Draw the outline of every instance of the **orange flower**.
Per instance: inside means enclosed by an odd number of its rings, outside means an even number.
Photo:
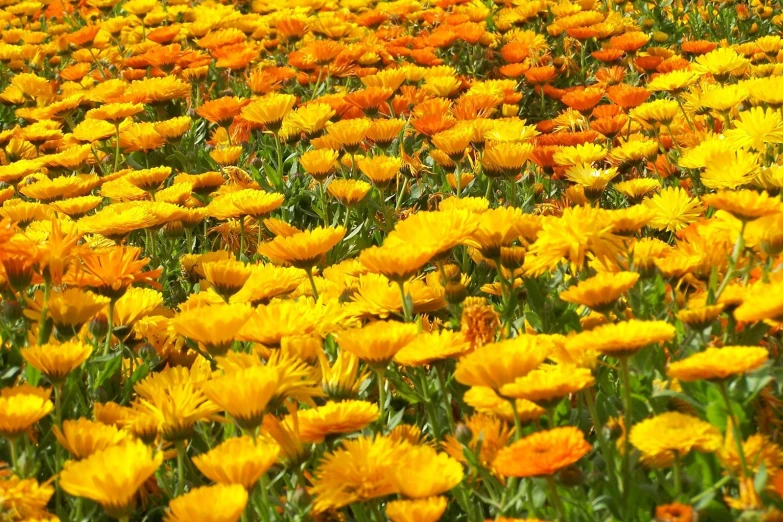
[[[518,477],[533,477],[551,475],[563,468],[574,464],[593,448],[585,441],[583,433],[576,427],[569,426],[536,432],[522,439],[499,451],[493,463],[495,469],[500,475]]]
[[[607,91],[607,96],[612,102],[625,109],[633,108],[645,102],[652,93],[643,87],[638,87],[625,84],[618,84],[610,87]]]
[[[231,123],[235,116],[239,114],[242,109],[248,102],[237,97],[223,97],[203,103],[195,112],[210,122],[224,127]]]
[[[612,37],[609,42],[611,48],[618,49],[630,53],[634,52],[641,48],[648,43],[651,37],[649,34],[639,31],[632,31],[618,36]]]
[[[588,87],[581,89],[576,89],[564,95],[561,99],[562,102],[569,107],[581,112],[587,111],[593,108],[601,99],[604,95],[604,90],[596,87]]]

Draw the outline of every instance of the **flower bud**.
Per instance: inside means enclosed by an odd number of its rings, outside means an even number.
[[[455,429],[455,437],[457,441],[464,445],[468,444],[472,441],[473,435],[472,431],[467,425],[463,423],[458,423]]]
[[[90,334],[96,339],[100,339],[105,338],[108,331],[108,317],[104,314],[98,314],[89,321],[88,327]]]

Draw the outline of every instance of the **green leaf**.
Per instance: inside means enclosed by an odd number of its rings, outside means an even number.
[[[95,381],[95,388],[102,386],[106,382],[118,371],[121,366],[122,360],[121,354],[118,354],[109,360],[102,370],[98,374]]]

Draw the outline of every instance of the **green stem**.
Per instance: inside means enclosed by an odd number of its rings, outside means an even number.
[[[187,448],[186,447],[186,442],[181,441],[176,444],[177,450],[177,492],[176,496],[181,496],[184,492],[185,481],[184,462],[185,461]]]
[[[115,147],[115,156],[114,167],[112,172],[115,173],[117,172],[119,167],[120,149],[120,124],[116,122],[115,127],[116,132],[115,133],[116,142]]]
[[[674,454],[673,471],[673,475],[675,492],[674,496],[675,496],[674,500],[677,501],[682,494],[682,479],[681,460],[679,455],[675,450]]]
[[[62,425],[62,393],[63,383],[58,384],[54,385],[55,409],[55,420],[57,425],[60,426]]]
[[[719,382],[719,389],[724,401],[726,407],[727,419],[732,423],[732,432],[742,469],[743,473],[743,477],[752,477],[749,473],[742,443],[743,441],[739,423],[733,412],[726,379]]]
[[[240,234],[240,247],[238,252],[235,259],[240,260],[241,256],[245,249],[245,231],[244,216],[239,216]]]
[[[45,335],[49,329],[46,326],[48,307],[48,303],[50,291],[50,282],[48,276],[45,280],[44,292],[41,316],[39,323],[39,330],[37,342],[38,346],[45,344],[48,340]]]
[[[445,378],[438,364],[434,364],[433,368],[437,378],[446,410],[450,433],[454,433],[455,425],[451,404],[451,400],[448,392]]]
[[[632,426],[632,404],[630,382],[630,374],[628,357],[620,357],[619,360],[621,372],[621,378],[623,382],[624,416],[624,427],[625,431],[623,463],[623,494],[625,498],[628,498],[631,485],[631,460],[630,455],[631,451],[630,442],[630,434]]]
[[[312,267],[308,267],[310,268],[305,269],[306,272],[310,282],[314,298],[317,302],[319,296],[312,272]]]
[[[413,314],[408,305],[409,305],[406,295],[404,286],[404,282],[398,280],[398,288],[399,286],[402,302],[402,306],[404,318],[404,322],[411,322]]]
[[[554,505],[558,514],[558,519],[564,522],[568,520],[566,514],[565,508],[561,500],[557,490],[557,486],[554,477],[549,474],[546,478],[548,486],[550,491],[551,499],[550,499]]]
[[[111,343],[111,339],[113,335],[113,316],[115,304],[115,299],[111,299],[109,303],[108,320],[108,328],[105,340],[103,351],[103,355],[108,354],[110,349]]]
[[[512,408],[513,414],[514,424],[515,428],[514,439],[516,441],[520,440],[522,431],[522,427],[515,399],[509,399]]]
[[[20,476],[22,475],[18,467],[18,461],[16,441],[15,439],[7,439],[9,446],[12,470],[14,471],[14,473]]]
[[[714,298],[717,301],[727,285],[729,281],[734,275],[736,264],[742,251],[744,248],[744,233],[747,221],[742,221],[740,233],[733,248],[727,271],[720,285],[715,293]]]
[[[386,424],[385,399],[385,368],[379,368],[375,370],[376,372],[378,384],[379,404],[379,422],[382,431]]]
[[[601,452],[603,454],[610,477],[613,483],[617,484],[619,490],[619,484],[617,483],[616,466],[615,468],[614,452],[609,449],[603,433],[603,426],[600,421],[594,399],[589,389],[583,392],[594,427]]]

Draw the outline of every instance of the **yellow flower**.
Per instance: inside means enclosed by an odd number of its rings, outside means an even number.
[[[724,135],[736,148],[748,148],[765,153],[767,144],[776,143],[783,143],[783,120],[779,112],[768,108],[754,107],[748,110],[739,113],[739,120],[734,121],[734,129],[727,130]]]
[[[378,419],[379,413],[377,404],[356,400],[348,400],[340,402],[329,401],[325,405],[298,412],[299,432],[300,439],[304,442],[321,443],[328,435],[353,433],[362,429]]]
[[[85,418],[74,420],[70,419],[63,421],[62,429],[56,425],[52,428],[57,441],[72,455],[78,459],[84,459],[97,452],[116,445],[127,439],[128,433],[120,430],[114,426],[91,421]]]
[[[524,376],[518,378],[512,383],[504,385],[500,390],[500,394],[506,397],[527,400],[546,407],[552,406],[566,396],[583,390],[590,387],[594,384],[594,379],[589,369],[557,364],[559,365],[543,365]]]
[[[217,483],[226,485],[239,484],[247,490],[251,490],[266,471],[273,465],[277,458],[279,450],[279,446],[254,440],[247,436],[228,439],[206,453],[193,457],[193,463],[206,477]]]
[[[416,325],[390,321],[374,321],[360,328],[345,330],[338,335],[338,343],[342,349],[352,353],[360,359],[373,365],[385,367],[394,356],[398,352],[414,339],[419,331]]]
[[[4,395],[0,399],[0,434],[13,440],[25,432],[34,424],[49,414],[53,409],[52,402],[39,394],[24,393]],[[19,391],[28,391],[23,389]]]
[[[274,132],[278,132],[282,124],[283,119],[291,110],[296,102],[296,97],[290,94],[272,93],[255,100],[243,107],[240,114],[243,119],[256,124],[265,126],[270,130]]]
[[[341,226],[334,228],[318,228],[297,233],[287,237],[278,236],[273,240],[258,246],[258,253],[268,258],[276,264],[290,264],[298,268],[309,270],[316,265],[320,257],[342,240],[347,231]]]
[[[450,358],[455,358],[464,354],[470,350],[470,344],[461,333],[448,330],[440,330],[440,331],[420,333],[408,344],[395,354],[393,362],[405,366],[423,366],[438,361]]]
[[[147,479],[154,474],[163,461],[163,452],[156,452],[153,456],[153,449],[138,440],[130,440],[121,444],[99,451],[80,461],[68,461],[59,478],[59,484],[67,494],[84,497],[94,501],[101,505],[109,516],[119,518],[132,516],[135,506],[136,492]]]
[[[191,490],[186,494],[169,501],[168,512],[164,518],[164,522],[236,522],[241,516],[245,509],[248,499],[248,494],[244,487],[237,484],[231,485],[218,484],[211,486],[203,486]]]
[[[769,470],[776,470],[783,467],[783,448],[771,440],[768,435],[757,433],[747,438],[742,444],[743,452],[748,469],[754,476],[763,465]],[[732,430],[727,430],[723,445],[718,451],[718,457],[725,467],[729,469],[735,474],[740,476],[744,473],[738,452],[736,443],[733,437]]]
[[[92,352],[92,346],[78,341],[70,341],[58,345],[54,344],[48,344],[28,347],[21,350],[22,357],[31,365],[43,373],[54,383],[58,383],[65,379],[70,372],[77,368],[88,359]]]
[[[603,325],[568,338],[565,346],[570,350],[595,350],[604,354],[619,357],[628,356],[647,346],[668,341],[674,338],[676,332],[673,326],[664,321],[651,321],[632,320],[623,322]]]
[[[595,276],[579,282],[565,291],[560,293],[560,299],[568,302],[582,305],[600,312],[610,309],[620,297],[634,286],[639,278],[639,274],[632,272],[620,272],[616,273],[602,272]]]
[[[372,157],[363,157],[356,160],[360,171],[375,184],[384,189],[398,174],[402,166],[402,162],[400,158],[381,155],[377,155]]]
[[[227,351],[237,337],[240,330],[248,321],[253,313],[253,309],[245,303],[237,304],[217,304],[209,306],[202,306],[184,311],[171,320],[171,325],[177,333],[203,345],[210,353],[221,354]]]
[[[666,373],[671,377],[686,382],[698,380],[721,380],[756,370],[768,360],[768,352],[766,348],[746,346],[727,346],[720,348],[709,347],[705,351],[694,354],[682,360],[670,363]]]
[[[753,190],[739,190],[735,191],[725,190],[721,190],[714,194],[707,194],[702,197],[702,201],[706,204],[713,207],[718,210],[722,210],[728,212],[733,216],[743,221],[751,221],[769,215],[777,214],[783,211],[783,205],[778,197],[770,197],[766,191],[760,193]]]
[[[109,303],[109,299],[77,288],[70,288],[60,293],[53,293],[50,297],[48,302],[47,313],[60,333],[64,334],[68,333],[72,334],[78,332],[82,326],[86,323]]]
[[[240,290],[251,275],[251,268],[240,261],[229,259],[219,261],[204,263],[202,266],[202,270],[206,279],[217,293],[227,301],[236,293]]]
[[[279,383],[279,374],[276,369],[265,366],[252,366],[215,379],[204,384],[202,389],[204,394],[211,400],[232,416],[239,426],[247,430],[251,430],[261,425],[268,404],[276,393]]]
[[[671,465],[675,457],[683,457],[692,450],[704,452],[714,452],[720,447],[721,439],[720,432],[712,425],[695,417],[676,412],[667,412],[641,422],[634,425],[630,433],[630,443],[642,452],[642,460],[653,463],[655,467],[665,467]]]
[[[314,473],[313,484],[309,492],[314,496],[313,509],[316,514],[332,509],[338,509],[355,502],[360,502],[390,495],[396,491],[393,476],[399,460],[409,448],[407,444],[396,442],[387,437],[362,437],[355,439],[342,440],[342,447],[326,454]]]
[[[370,272],[383,275],[390,280],[399,283],[405,282],[417,273],[422,267],[428,263],[433,256],[433,252],[418,244],[406,243],[393,243],[388,246],[375,246],[364,249],[359,256],[359,260]]]
[[[414,446],[406,449],[397,462],[393,480],[397,491],[405,497],[413,499],[422,499],[444,493],[458,485],[463,480],[463,472],[461,463],[446,453],[438,453],[432,446]]]
[[[706,161],[706,166],[701,178],[702,183],[707,187],[713,189],[734,189],[740,186],[748,184],[757,176],[759,168],[757,154],[746,151],[742,149],[718,153],[709,157]]]
[[[585,195],[592,199],[598,198],[608,184],[617,174],[617,168],[601,169],[596,168],[586,163],[572,166],[566,171],[565,176],[568,180],[584,187]]]
[[[771,320],[778,321],[783,319],[783,282],[775,282],[770,284],[760,284],[752,288],[743,299],[734,312],[734,317],[739,321],[758,322],[756,321]],[[721,294],[721,299],[725,298],[724,294]]]
[[[386,504],[386,514],[392,522],[436,522],[440,520],[447,507],[447,501],[445,497],[441,496],[425,498],[414,500],[399,500],[391,501]]]
[[[460,359],[457,364],[454,377],[458,382],[470,386],[485,386],[497,391],[504,385],[514,382],[517,378],[522,377],[540,365],[548,355],[549,347],[546,343],[539,343],[535,336],[522,335],[514,339],[483,345]]]
[[[642,204],[654,211],[654,216],[650,224],[657,229],[675,232],[700,218],[702,207],[698,199],[690,197],[682,188],[668,187],[653,197],[644,200]]]
[[[321,149],[317,150],[311,150],[304,153],[300,156],[299,161],[304,170],[319,181],[323,181],[334,169],[339,155],[338,152],[330,149]]]
[[[6,475],[0,479],[0,506],[5,514],[12,516],[11,520],[23,520],[32,522],[37,520],[51,522],[59,520],[47,511],[46,506],[56,490],[50,481],[40,484],[34,479],[22,479],[15,475]]]

